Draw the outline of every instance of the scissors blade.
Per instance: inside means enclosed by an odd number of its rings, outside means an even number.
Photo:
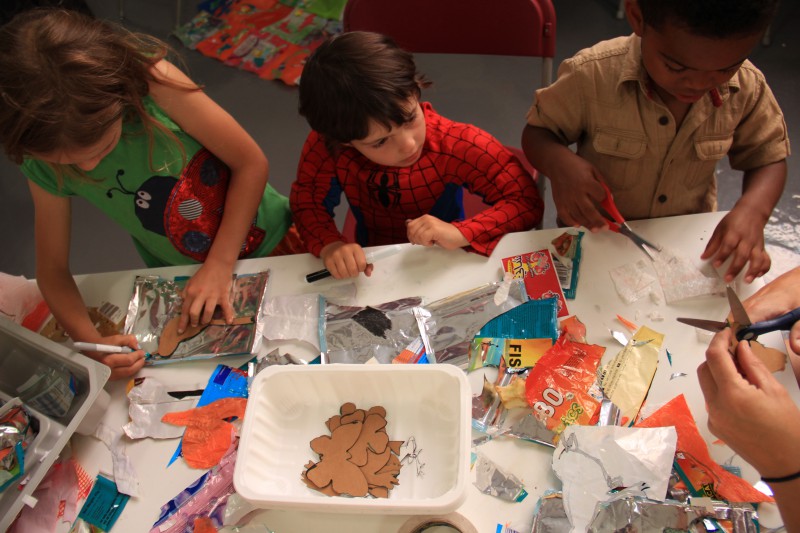
[[[647,247],[659,251],[663,250],[661,246],[654,244],[640,236],[629,227],[626,222],[619,225],[619,232],[631,239],[652,261],[654,259],[650,252],[645,248]]]
[[[745,328],[751,325],[750,319],[742,303],[731,286],[727,285],[726,289],[727,295],[733,318],[737,325],[741,328]]]
[[[720,331],[728,326],[727,322],[714,321],[710,320],[680,317],[676,319],[676,320],[682,323],[701,329],[714,332]]]

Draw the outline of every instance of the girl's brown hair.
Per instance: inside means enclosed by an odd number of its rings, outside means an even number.
[[[177,138],[145,111],[142,100],[149,92],[148,84],[154,82],[165,83],[153,76],[152,67],[167,55],[168,45],[153,37],[132,33],[115,24],[91,18],[78,12],[53,9],[39,9],[22,13],[0,29],[0,140],[6,153],[12,161],[20,165],[26,156],[49,153],[55,150],[80,148],[97,143],[117,120],[139,116],[152,145],[154,129],[178,142]],[[190,91],[198,87],[182,87]]]

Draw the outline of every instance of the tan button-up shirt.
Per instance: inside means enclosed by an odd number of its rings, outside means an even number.
[[[786,159],[790,150],[787,130],[782,113],[761,72],[746,60],[731,80],[692,105],[679,129],[668,109],[655,92],[648,90],[648,77],[641,63],[640,38],[633,35],[602,42],[561,63],[556,82],[536,92],[535,101],[526,118],[530,125],[549,129],[566,144],[577,143],[577,153],[599,169],[613,192],[616,204],[625,217],[631,219],[659,217],[712,211],[716,209],[716,163],[727,154],[732,168],[744,171]]]

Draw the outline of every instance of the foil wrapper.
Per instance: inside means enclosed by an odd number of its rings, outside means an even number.
[[[24,460],[24,451],[33,441],[37,433],[35,421],[21,404],[20,399],[13,399],[0,408],[0,453],[0,490],[5,489],[16,479],[23,475],[25,471]]]
[[[158,355],[158,344],[161,333],[168,321],[180,315],[183,302],[181,294],[186,279],[174,280],[153,276],[140,276],[136,278],[132,297],[129,304],[123,333],[135,335],[141,348],[151,355],[146,361],[147,365],[161,364],[194,359],[203,359],[227,355],[235,355],[258,352],[262,338],[261,331],[264,318],[261,312],[262,303],[268,286],[269,270],[263,272],[235,276],[232,283],[231,298],[235,318],[254,317],[251,323],[232,325],[209,326],[193,337],[180,342],[174,352],[168,356]],[[217,309],[213,319],[223,318]]]
[[[503,313],[523,303],[528,299],[523,280],[514,280],[510,282],[494,282],[438,300],[424,307],[419,307],[414,310],[428,359],[432,363],[448,363],[466,369],[469,362],[470,345],[474,336],[488,322]],[[507,298],[495,300],[495,295],[501,287],[509,287]]]
[[[733,505],[722,502],[715,502],[710,506],[694,506],[675,501],[656,502],[638,497],[623,497],[610,502],[599,503],[588,529],[592,533],[615,533],[621,531],[694,531],[698,532],[715,531],[724,531],[728,533],[755,533],[759,530],[758,517],[753,507],[747,504]],[[564,508],[563,500],[558,493],[541,497],[532,524],[531,533],[558,533],[569,531],[571,527]]]
[[[475,467],[476,473],[476,480],[474,484],[482,493],[494,496],[507,501],[514,502],[521,502],[528,494],[524,487],[522,482],[512,474],[503,471],[492,461],[479,452]]]
[[[389,364],[407,346],[419,337],[419,330],[412,310],[421,304],[422,299],[418,297],[410,297],[373,306],[360,307],[356,306],[345,306],[329,303],[325,307],[324,347],[329,363],[350,363],[363,364],[373,357],[381,363]]]

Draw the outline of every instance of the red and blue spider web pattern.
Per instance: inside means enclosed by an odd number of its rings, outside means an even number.
[[[410,167],[386,167],[373,163],[352,148],[345,148],[335,157],[331,156],[320,137],[312,131],[304,147],[297,180],[292,187],[291,202],[296,224],[311,252],[317,254],[327,243],[342,239],[332,220],[332,208],[337,204],[340,193],[344,192],[358,223],[357,235],[361,244],[370,246],[407,242],[405,221],[429,214],[456,225],[469,241],[475,251],[488,255],[504,233],[529,229],[541,221],[543,206],[532,178],[511,153],[490,135],[471,125],[455,123],[438,115],[426,105],[427,136],[422,158]],[[462,186],[481,197],[490,207],[465,221],[456,197]]]

